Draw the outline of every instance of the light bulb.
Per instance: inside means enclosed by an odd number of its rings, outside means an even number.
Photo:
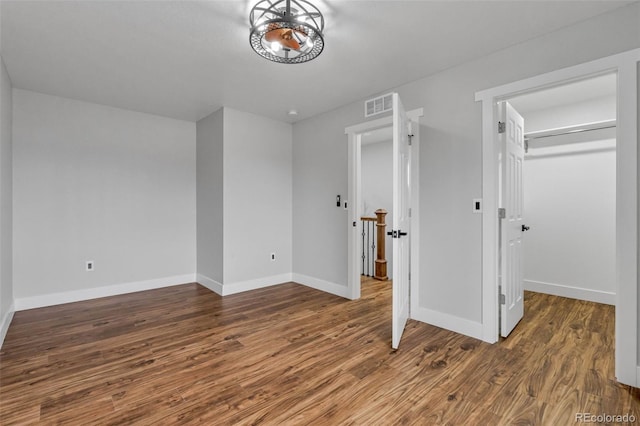
[[[273,52],[279,52],[282,47],[282,45],[278,42],[272,42],[271,44],[271,48]]]
[[[305,43],[306,47],[308,48],[312,48],[314,45],[314,43],[310,37],[308,37]]]

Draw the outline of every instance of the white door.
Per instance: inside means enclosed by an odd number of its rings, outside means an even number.
[[[502,206],[505,210],[501,223],[501,289],[502,293],[500,297],[501,309],[501,335],[506,338],[523,316],[524,311],[523,266],[523,252],[522,235],[526,229],[523,222],[523,173],[524,151],[524,120],[509,103],[505,102],[502,109],[502,115],[500,139],[502,146]]]
[[[409,281],[410,239],[410,220],[409,211],[411,195],[410,190],[410,174],[411,154],[409,142],[408,120],[406,113],[397,93],[393,93],[393,234],[392,320],[392,348],[397,349],[409,315],[410,290]]]

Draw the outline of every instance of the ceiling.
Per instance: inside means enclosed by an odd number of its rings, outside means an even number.
[[[304,119],[505,48],[625,5],[634,1],[525,1],[372,1],[312,0],[325,15],[325,50],[318,58],[308,63],[292,65],[272,63],[258,56],[249,46],[248,13],[257,0],[210,1],[52,1],[21,1],[3,0],[0,4],[1,22],[1,53],[14,87],[174,118],[195,121],[224,106],[289,122]],[[292,109],[299,111],[295,117],[286,114]]]

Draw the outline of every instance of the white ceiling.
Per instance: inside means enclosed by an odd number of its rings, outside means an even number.
[[[634,1],[525,1],[372,1],[312,0],[326,14],[325,51],[315,60],[304,64],[290,65],[272,63],[256,55],[249,46],[248,12],[258,0],[210,1],[54,1],[23,1],[1,0],[1,52],[14,87],[170,117],[195,121],[224,106],[255,113],[285,121],[296,121],[358,100],[620,7]],[[286,114],[291,108],[299,112],[294,118]]]

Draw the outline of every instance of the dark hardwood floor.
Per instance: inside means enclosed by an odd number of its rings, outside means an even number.
[[[0,353],[0,424],[27,424],[102,425],[159,424],[370,425],[410,424],[507,425],[513,424],[574,425],[577,413],[606,414],[632,414],[640,418],[640,391],[615,383],[613,365],[614,307],[533,293],[526,293],[525,316],[509,338],[492,345],[410,319],[399,350],[391,351],[390,282],[363,281],[363,298],[349,301],[292,283],[221,298],[196,283],[16,313]]]

